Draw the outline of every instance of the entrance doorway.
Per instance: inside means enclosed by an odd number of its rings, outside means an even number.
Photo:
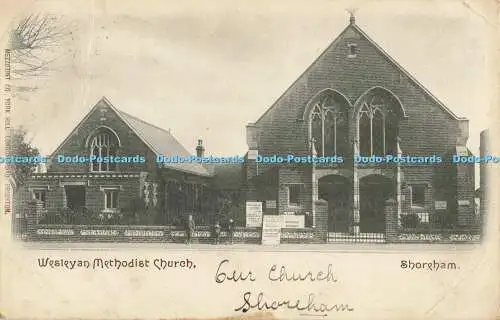
[[[318,191],[319,198],[326,200],[328,203],[328,228],[329,232],[335,232],[344,233],[348,232],[351,207],[352,184],[347,178],[337,175],[329,175],[320,179],[318,183]]]
[[[66,207],[75,210],[85,207],[85,199],[86,195],[85,190],[85,186],[65,186],[66,203]]]
[[[394,195],[393,185],[390,179],[380,175],[370,175],[361,179],[359,184],[360,190],[360,232],[365,233],[385,233],[385,202]]]

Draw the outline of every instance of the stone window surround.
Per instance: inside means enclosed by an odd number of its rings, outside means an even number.
[[[36,192],[40,192],[41,191],[45,192],[45,197],[44,206],[45,208],[46,204],[47,191],[51,190],[49,185],[41,185],[39,186],[30,186],[28,189],[31,195],[32,200],[35,200],[36,198]]]
[[[345,121],[347,121],[347,128],[348,126],[348,110],[343,108],[343,106],[333,105],[329,105],[327,104],[332,103],[333,95],[327,94],[318,101],[314,106],[309,117],[310,121],[309,126],[312,146],[314,146],[316,155],[325,156],[330,155],[330,152],[333,151],[332,156],[338,154],[339,148],[342,143],[342,134],[339,134],[338,127],[343,116]],[[318,141],[321,142],[321,150],[316,150],[315,144],[316,140],[313,133],[313,126],[315,120],[319,120],[321,124],[321,136]],[[333,140],[333,150],[326,150],[325,149],[325,139],[328,130],[332,130],[334,139]],[[326,128],[327,120],[333,121],[333,127]]]
[[[100,186],[100,191],[102,191],[104,196],[104,200],[102,213],[115,213],[119,211],[120,210],[119,203],[119,192],[124,190],[122,185],[110,185],[108,186]],[[117,200],[116,201],[116,208],[106,208],[106,192],[108,192],[109,191],[116,191]]]
[[[106,156],[116,156],[118,150],[121,146],[121,142],[116,132],[110,128],[106,126],[100,126],[89,135],[87,139],[86,145],[89,149],[89,154],[91,158],[94,154],[94,147],[99,149],[97,157],[102,152],[101,148],[105,148],[106,152]],[[99,170],[94,170],[94,162],[90,162],[90,166],[89,171],[98,173],[101,172],[116,172],[116,168],[117,164],[107,163],[102,162],[97,164]],[[110,149],[114,147],[114,153]]]
[[[337,90],[330,88],[325,88],[314,95],[305,106],[302,114],[302,118],[296,120],[303,123],[307,118],[308,128],[308,148],[311,153],[316,152],[319,156],[322,150],[315,150],[314,145],[315,138],[312,131],[312,118],[318,99],[326,94],[333,95],[338,95],[349,107],[353,109],[354,115],[354,122],[349,121],[349,126],[355,127],[352,139],[354,139],[354,152],[359,154],[360,124],[360,117],[363,106],[372,107],[376,107],[381,113],[383,118],[384,136],[387,134],[387,124],[394,120],[398,121],[395,123],[399,128],[399,121],[408,118],[400,100],[392,91],[380,86],[373,86],[364,92],[356,101],[353,106],[346,96]],[[374,103],[376,99],[368,101],[363,98],[373,92],[374,96],[382,99],[381,103]],[[387,96],[390,100],[394,99],[395,103],[390,110],[386,110],[386,100]],[[382,142],[385,154],[388,148],[385,136]],[[390,112],[395,114],[396,118],[388,117]],[[371,118],[369,113],[367,117]],[[370,150],[372,144],[370,141]]]
[[[370,156],[375,155],[375,145],[376,141],[380,140],[382,147],[382,153],[385,155],[388,151],[388,147],[386,139],[388,132],[388,125],[391,124],[391,119],[387,117],[391,111],[387,110],[384,110],[385,105],[384,103],[378,104],[374,103],[374,98],[372,98],[372,101],[363,103],[360,108],[357,115],[356,122],[357,137],[359,142],[361,138],[361,129],[362,121],[369,120],[369,131],[368,133],[370,137],[369,144],[370,142],[370,151],[368,154],[364,154],[364,156]],[[379,116],[382,122],[381,124],[382,130],[382,135],[377,137],[375,132],[373,131],[374,127],[373,123],[377,115]],[[361,145],[358,146],[360,154],[362,154]]]
[[[349,51],[347,57],[349,58],[353,58],[357,56],[357,44],[355,43],[348,43],[347,46]]]
[[[429,191],[429,187],[430,187],[428,183],[409,183],[405,186],[408,190],[408,197],[409,207],[413,209],[425,209],[425,204],[427,200],[427,192]],[[423,206],[419,205],[413,203],[413,187],[415,186],[422,187],[424,188],[423,192],[423,196],[424,200]]]
[[[291,208],[295,209],[299,209],[302,207],[300,199],[300,195],[303,191],[304,184],[302,183],[287,183],[282,186],[287,189],[286,190],[287,208],[291,209]],[[297,199],[298,203],[290,203],[290,186],[293,186],[297,186],[298,190],[296,191],[298,192]]]
[[[67,202],[66,191],[65,186],[88,186],[90,185],[90,181],[73,181],[69,182],[60,182],[59,185],[61,187],[63,196],[63,208],[66,208],[67,206]]]

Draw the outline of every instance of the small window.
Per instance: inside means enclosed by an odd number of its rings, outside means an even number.
[[[44,209],[46,205],[46,190],[36,190],[34,191],[33,192],[33,197],[34,199],[42,202],[43,204]]]
[[[116,190],[105,190],[105,209],[108,210],[113,210],[118,208],[118,191]]]
[[[349,53],[348,56],[349,58],[356,57],[357,51],[357,46],[358,45],[350,43],[352,44],[348,44]]]
[[[296,184],[294,185],[289,185],[288,188],[288,202],[289,206],[299,206],[300,185]]]
[[[412,186],[411,187],[411,193],[412,191],[411,198],[411,206],[414,207],[425,207],[425,189],[426,189],[425,185],[414,185]]]

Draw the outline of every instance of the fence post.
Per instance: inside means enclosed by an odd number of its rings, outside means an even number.
[[[388,199],[385,203],[384,211],[385,215],[385,227],[386,241],[390,243],[391,242],[395,242],[398,238],[398,223],[397,202],[393,199]]]
[[[33,239],[36,235],[36,227],[35,227],[38,223],[40,219],[42,213],[43,207],[43,202],[37,200],[33,200],[28,203],[28,209],[26,214],[27,236],[28,239]]]
[[[314,202],[315,210],[315,231],[317,239],[322,242],[327,243],[328,241],[328,202],[324,200],[320,199]]]

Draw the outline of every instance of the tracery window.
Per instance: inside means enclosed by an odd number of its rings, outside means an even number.
[[[104,157],[116,156],[118,145],[118,141],[116,137],[113,133],[106,131],[100,131],[92,138],[90,146],[90,153],[92,161],[91,164],[91,171],[97,171],[95,172],[106,171],[114,171],[116,167],[116,164],[109,161],[104,161]]]
[[[327,96],[314,105],[311,116],[311,131],[315,149],[318,156],[332,156],[336,155],[341,156],[346,155],[348,150],[348,115],[347,110],[343,105],[338,102],[334,101],[333,97]]]
[[[390,108],[384,105],[383,101],[372,98],[369,103],[366,102],[362,105],[358,115],[359,127],[359,149],[360,155],[365,156],[378,155],[395,154],[395,148],[396,138],[398,134],[397,129],[397,118]]]

